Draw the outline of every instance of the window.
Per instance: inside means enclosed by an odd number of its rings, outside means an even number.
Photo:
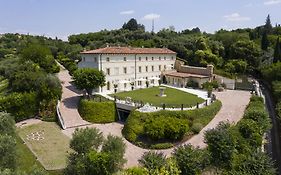
[[[142,69],[141,71],[141,66],[139,66],[139,71],[141,74]]]
[[[109,62],[110,60],[109,56],[108,58],[107,56],[106,61]]]
[[[123,73],[126,74],[127,74],[127,68],[125,66],[123,69]]]
[[[159,65],[159,71],[161,71],[161,65]]]
[[[171,59],[174,60],[174,57],[172,55]]]
[[[164,57],[164,60],[166,60],[166,57]]]
[[[97,62],[97,57],[94,57],[94,62]]]
[[[141,57],[139,57],[139,61],[141,61]]]
[[[146,61],[148,61],[148,57],[146,57]]]
[[[146,66],[146,72],[148,72],[148,66]]]
[[[175,68],[174,67],[174,64],[171,64],[171,69]]]
[[[151,67],[152,71],[154,71],[154,66]]]
[[[127,59],[128,58],[124,57],[124,61],[127,61]]]
[[[161,56],[160,55],[159,60],[161,60]]]
[[[164,69],[166,70],[166,65],[164,65]]]
[[[106,74],[109,75],[110,75],[110,68],[107,68],[106,70]]]
[[[152,60],[154,60],[154,57],[152,57]]]
[[[85,57],[83,57],[83,61],[85,62]]]

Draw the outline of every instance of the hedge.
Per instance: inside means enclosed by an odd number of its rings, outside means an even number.
[[[97,102],[92,100],[82,99],[80,101],[78,110],[82,118],[87,121],[93,123],[108,123],[116,121],[117,117],[117,113],[116,108],[114,102],[110,101],[104,102]]]
[[[163,110],[158,112],[148,113],[143,113],[136,111],[132,111],[128,118],[122,131],[125,138],[129,141],[133,143],[141,146],[150,148],[151,145],[157,144],[158,141],[161,141],[163,135],[157,141],[155,137],[154,140],[157,143],[145,144],[144,143],[140,144],[144,138],[151,138],[147,132],[148,130],[152,130],[147,123],[152,122],[150,121],[155,121],[154,124],[156,123],[160,126],[165,126],[164,133],[169,133],[169,134],[173,133],[173,129],[169,129],[170,133],[167,131],[168,127],[173,128],[173,127],[177,128],[178,122],[174,122],[169,125],[171,126],[166,126],[169,121],[173,119],[176,121],[181,121],[184,123],[185,127],[190,128],[196,123],[196,125],[200,124],[203,126],[207,125],[213,118],[221,108],[221,102],[217,100],[209,106],[199,109],[184,111],[171,111]],[[171,139],[165,142],[171,143],[174,139],[172,137],[164,136],[165,139]],[[190,133],[188,128],[185,133]]]

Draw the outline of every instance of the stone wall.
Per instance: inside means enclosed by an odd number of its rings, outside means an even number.
[[[203,75],[211,77],[213,76],[213,65],[207,65],[206,69],[205,67],[196,67],[192,66],[184,65],[184,62],[182,61],[177,60],[175,64],[175,67],[178,72],[188,73],[193,74]]]

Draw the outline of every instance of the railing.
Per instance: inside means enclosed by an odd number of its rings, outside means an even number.
[[[115,103],[117,103],[135,107],[141,112],[157,112],[155,111],[166,110],[174,111],[187,110],[192,110],[198,108],[202,108],[209,105],[215,101],[216,99],[215,95],[213,95],[212,98],[210,98],[206,100],[202,103],[198,103],[194,106],[189,104],[161,104],[161,106],[157,106],[150,104],[146,105],[147,103],[142,102],[144,101],[129,100],[127,101],[123,99],[120,99],[115,96],[114,95],[114,99]],[[146,110],[147,108],[147,111]]]
[[[61,115],[60,108],[59,110],[60,102],[59,100],[56,107],[56,109],[57,115],[62,128],[63,129],[65,130],[66,128],[64,121]]]

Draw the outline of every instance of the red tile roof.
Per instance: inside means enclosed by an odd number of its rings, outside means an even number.
[[[104,47],[106,48],[102,48],[94,50],[84,51],[80,53],[82,54],[175,54],[177,53],[166,48],[142,48],[124,47]]]
[[[180,72],[169,72],[171,73],[167,73],[164,75],[170,76],[184,78],[208,78],[208,76],[204,75],[197,74],[193,74]]]

